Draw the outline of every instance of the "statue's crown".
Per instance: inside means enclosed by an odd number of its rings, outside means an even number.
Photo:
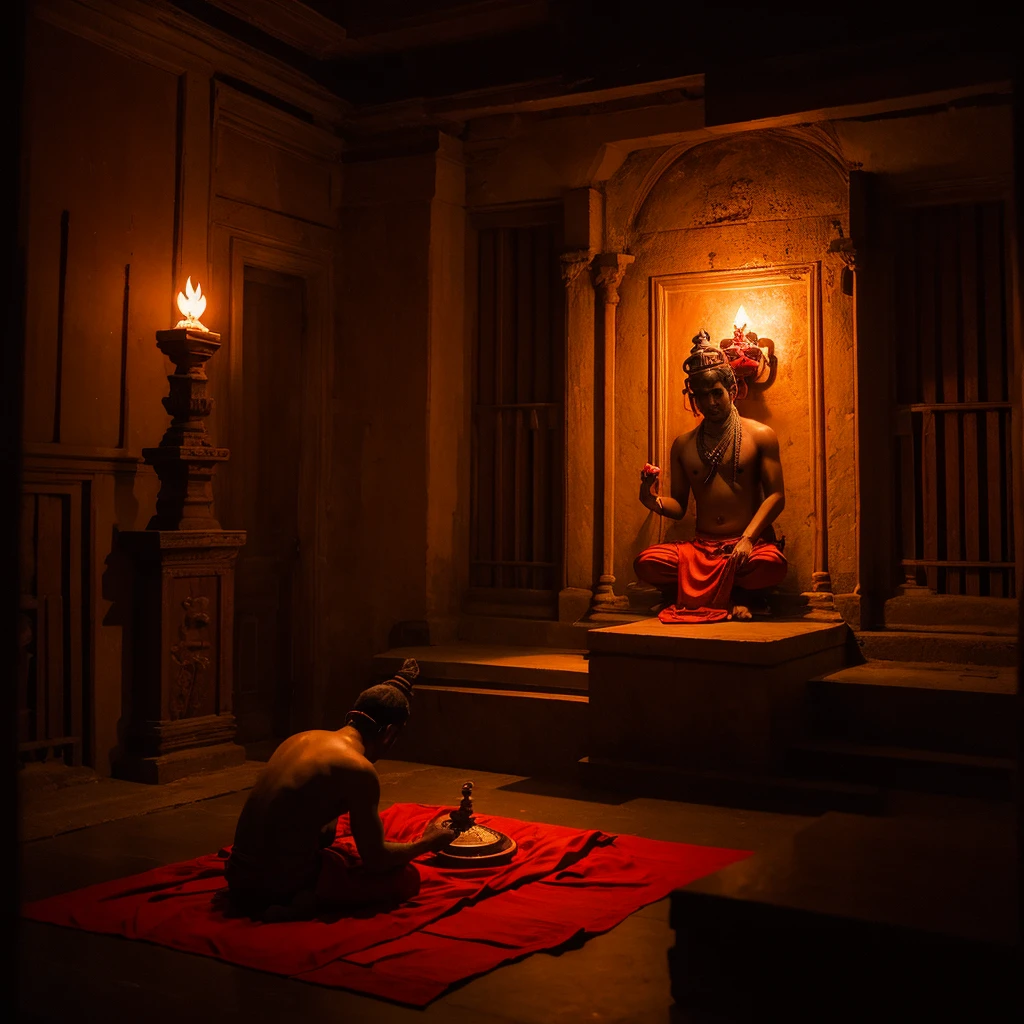
[[[701,329],[693,339],[691,352],[683,364],[684,373],[688,376],[706,371],[724,364],[728,365],[728,358],[721,348],[711,345],[710,336],[706,330]]]

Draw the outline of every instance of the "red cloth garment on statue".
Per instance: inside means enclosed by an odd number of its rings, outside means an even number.
[[[455,983],[536,951],[556,948],[571,939],[608,930],[639,908],[665,897],[672,890],[748,856],[749,852],[664,842],[479,815],[480,824],[490,825],[513,837],[519,846],[510,865],[473,869],[439,867],[428,858],[413,863],[419,878],[418,893],[398,905],[366,906],[321,915],[316,920],[267,924],[227,913],[223,870],[229,850],[27,904],[22,914],[32,920],[150,942],[301,980],[368,993],[415,1006],[425,1005]],[[400,803],[381,813],[388,839],[396,841],[414,840],[442,808]],[[356,864],[347,818],[341,818],[333,852],[348,865]]]
[[[639,579],[655,587],[677,586],[676,603],[659,612],[659,619],[666,623],[710,623],[728,620],[731,615],[731,596],[734,586],[753,591],[776,586],[784,579],[788,563],[776,544],[759,539],[741,570],[736,572],[728,556],[741,537],[723,538],[699,534],[691,541],[654,545],[642,551],[633,564]]]

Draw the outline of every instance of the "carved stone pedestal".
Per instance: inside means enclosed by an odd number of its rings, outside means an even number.
[[[233,577],[238,550],[245,542],[245,531],[169,531],[149,530],[121,533],[119,541],[135,562],[133,683],[130,720],[116,772],[119,777],[147,783],[162,783],[195,773],[242,763],[245,749],[233,742],[236,730],[232,704]]]
[[[212,476],[217,463],[229,459],[229,450],[210,444],[203,419],[212,411],[204,365],[220,348],[220,336],[189,319],[172,330],[157,332],[158,347],[174,363],[175,372],[169,376],[169,395],[162,401],[172,420],[158,447],[142,450],[147,463],[154,467],[161,482],[155,513],[146,530],[121,533],[120,544],[135,562],[133,677],[130,719],[115,772],[121,777],[148,783],[163,783],[191,774],[243,762],[245,749],[233,742],[237,728],[232,711],[232,675],[234,566],[246,532],[222,530],[213,510]]]

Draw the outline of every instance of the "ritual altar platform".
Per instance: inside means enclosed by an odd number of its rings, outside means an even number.
[[[809,681],[842,668],[858,657],[851,632],[845,623],[802,620],[737,622],[691,625],[664,624],[654,617],[588,632],[588,757],[581,762],[585,780],[601,786],[641,785],[646,792],[654,785],[664,796],[728,802],[741,790],[748,804],[760,788],[765,801],[774,803],[787,791],[799,804],[814,803],[815,788],[825,806],[866,809],[874,797],[869,787],[839,787],[791,778],[784,770],[785,754],[806,732],[806,696]]]

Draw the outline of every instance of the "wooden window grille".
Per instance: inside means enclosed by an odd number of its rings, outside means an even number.
[[[564,463],[564,294],[559,271],[560,228],[555,223],[483,227],[478,230],[478,317],[473,389],[470,589],[514,592],[522,603],[531,591],[542,604],[561,588],[562,486]]]
[[[896,283],[897,320],[898,496],[903,569],[908,583],[923,584],[940,594],[1014,597],[1014,557],[1010,387],[1012,368],[1004,207],[1000,201],[916,208],[904,212],[899,220]]]
[[[83,762],[83,584],[84,560],[82,515],[83,497],[81,487],[27,483],[22,495],[20,551],[20,595],[18,625],[17,724],[19,755],[23,761],[57,759],[76,766]]]

